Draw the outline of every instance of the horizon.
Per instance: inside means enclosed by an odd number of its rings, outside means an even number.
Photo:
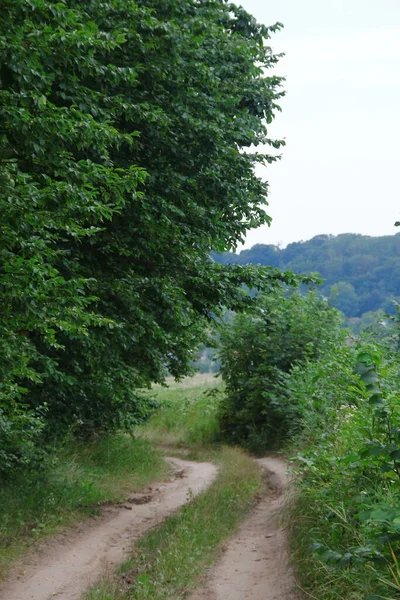
[[[315,238],[325,236],[329,237],[330,239],[335,238],[342,236],[351,235],[363,237],[368,238],[376,238],[391,237],[400,236],[400,231],[396,231],[395,233],[391,233],[379,235],[373,235],[356,232],[344,231],[336,234],[326,233],[322,233],[316,234],[311,237],[306,239],[294,240],[289,242],[285,244],[269,242],[256,242],[249,246],[244,247],[244,245],[242,245],[235,250],[228,251],[226,252],[235,254],[239,255],[243,251],[249,250],[256,246],[276,246],[279,250],[283,250],[292,244],[299,244],[306,243],[310,241]]]

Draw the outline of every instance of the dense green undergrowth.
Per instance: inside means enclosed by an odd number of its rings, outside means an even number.
[[[253,506],[257,492],[261,489],[262,485],[260,470],[251,458],[238,449],[224,448],[214,452],[213,457],[219,466],[219,473],[216,480],[208,490],[193,499],[179,511],[164,521],[160,526],[146,534],[132,551],[132,555],[111,578],[93,588],[86,600],[174,600],[185,596],[191,590],[215,557],[221,543],[232,533],[239,522]]]
[[[339,315],[313,294],[301,295],[288,289],[257,299],[252,313],[235,317],[222,334],[221,370],[226,390],[217,413],[221,436],[259,452],[269,449],[284,448],[295,455],[294,463],[297,473],[297,501],[293,510],[293,548],[299,583],[311,597],[326,600],[392,600],[400,598],[400,394],[399,317],[389,317],[366,337],[357,341],[341,330]]]
[[[320,360],[294,372],[291,379],[292,394],[304,405],[304,427],[296,442],[303,448],[296,456],[297,484],[297,500],[292,516],[292,542],[299,580],[310,596],[327,600],[394,600],[400,598],[400,454],[400,400],[398,388],[400,363],[397,351],[388,345],[363,343],[355,347],[337,348]]]
[[[46,467],[39,471],[25,472],[8,481],[0,490],[0,579],[5,575],[13,560],[22,554],[36,541],[90,515],[97,514],[99,510],[95,504],[107,500],[117,501],[126,498],[126,494],[139,489],[155,479],[166,475],[169,468],[159,452],[155,450],[144,440],[138,440],[126,435],[104,437],[88,444],[67,443],[61,448],[53,449]]]

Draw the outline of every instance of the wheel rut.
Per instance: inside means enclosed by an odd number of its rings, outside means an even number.
[[[87,589],[98,581],[106,570],[123,562],[137,539],[185,503],[191,494],[198,494],[211,484],[218,472],[214,464],[193,462],[174,458],[169,460],[176,472],[173,480],[153,486],[119,504],[105,504],[100,518],[84,524],[81,532],[57,536],[38,553],[20,564],[8,581],[0,589],[0,600],[80,600]],[[257,505],[228,542],[219,560],[208,570],[204,585],[190,596],[190,600],[298,600],[290,567],[286,533],[281,524],[282,509],[289,490],[289,482],[284,461],[270,457],[256,461],[268,472],[270,491]]]
[[[294,590],[294,580],[289,565],[288,543],[286,533],[281,524],[282,511],[289,488],[289,479],[286,473],[286,464],[277,458],[264,458],[257,461],[268,473],[270,492],[259,503],[240,527],[237,533],[229,540],[221,557],[208,573],[205,585],[191,596],[189,600],[299,600]]]
[[[211,484],[217,474],[217,468],[212,463],[200,463],[173,458],[169,459],[175,471],[175,476],[172,481],[159,484],[141,494],[136,494],[126,502],[116,505],[105,506],[100,522],[95,519],[92,524],[84,524],[80,533],[57,536],[36,555],[26,559],[0,588],[0,600],[80,600],[85,591],[99,579],[106,569],[120,564],[126,557],[136,540],[188,501],[189,493],[198,494]]]

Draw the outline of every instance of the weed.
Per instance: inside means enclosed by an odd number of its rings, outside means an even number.
[[[400,368],[397,357],[383,356],[382,350],[370,345],[362,347],[362,352],[331,357],[332,363],[344,360],[340,384],[330,381],[332,369],[323,371],[320,366],[309,364],[304,372],[295,376],[307,384],[300,388],[303,395],[307,392],[312,404],[318,407],[318,397],[328,390],[335,413],[328,412],[330,427],[313,432],[312,441],[297,457],[299,475],[297,505],[292,516],[293,528],[292,540],[299,578],[308,594],[326,600],[392,600],[400,598],[400,578],[398,569],[400,520],[399,495],[400,452],[399,448],[400,416],[397,387]],[[316,423],[315,418],[304,412],[309,424]],[[314,373],[318,373],[318,389],[315,388]],[[337,388],[336,399],[333,389],[335,383]]]

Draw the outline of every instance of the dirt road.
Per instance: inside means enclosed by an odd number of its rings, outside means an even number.
[[[173,480],[154,487],[134,496],[122,505],[108,507],[102,517],[95,519],[91,525],[86,523],[80,533],[58,537],[27,565],[19,569],[0,590],[0,600],[80,600],[85,591],[99,579],[106,569],[122,562],[136,540],[187,501],[189,489],[196,494],[209,485],[216,475],[216,467],[209,463],[199,463],[170,458],[176,472]],[[264,458],[257,462],[268,471],[270,492],[256,507],[228,543],[220,559],[208,572],[205,585],[191,596],[190,600],[297,600],[289,566],[286,535],[281,525],[280,516],[288,487],[285,463],[275,458]]]
[[[288,487],[288,478],[286,474],[286,465],[280,460],[272,458],[259,459],[259,464],[269,472],[269,484],[272,491],[257,506],[228,543],[225,551],[218,562],[209,572],[204,587],[193,594],[189,600],[298,600],[293,590],[294,582],[288,564],[288,555],[286,535],[281,526],[280,516]]]
[[[105,514],[91,525],[84,525],[81,533],[57,538],[36,558],[32,558],[29,565],[20,566],[18,570],[4,586],[0,587],[0,600],[79,600],[84,592],[99,578],[106,568],[123,562],[134,541],[186,502],[189,490],[197,494],[210,484],[216,475],[217,469],[213,464],[192,462],[176,459],[169,459],[176,471],[175,477],[172,481],[158,485],[144,494],[135,494],[130,501],[121,505],[107,508]]]

